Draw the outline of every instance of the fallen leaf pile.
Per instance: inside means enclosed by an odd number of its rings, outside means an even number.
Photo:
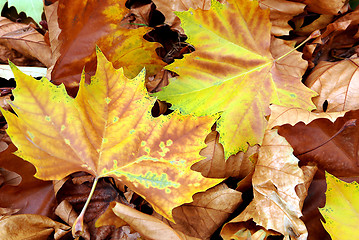
[[[358,217],[359,135],[357,124],[359,117],[359,55],[359,11],[357,1],[265,0],[203,0],[199,1],[179,0],[76,1],[62,0],[20,2],[13,0],[2,0],[0,4],[3,8],[0,25],[0,239],[84,239],[88,240],[123,239],[190,240],[201,239],[310,239],[355,239],[359,235],[356,225]]]

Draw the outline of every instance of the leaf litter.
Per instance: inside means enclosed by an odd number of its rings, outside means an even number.
[[[324,170],[348,182],[357,181],[358,155],[356,88],[357,48],[357,10],[350,9],[349,3],[337,0],[325,1],[259,1],[259,5],[249,1],[166,1],[143,2],[139,1],[101,2],[89,1],[87,7],[65,0],[47,2],[45,8],[46,22],[18,25],[3,17],[7,25],[30,30],[20,34],[4,27],[0,44],[4,54],[18,65],[48,67],[48,78],[55,84],[64,83],[66,87],[56,87],[44,79],[37,81],[14,69],[17,81],[2,81],[0,88],[7,102],[1,118],[0,191],[1,224],[5,226],[1,233],[6,237],[15,233],[20,221],[25,224],[19,236],[59,239],[71,239],[71,230],[86,239],[135,239],[139,237],[165,239],[171,234],[177,239],[208,239],[221,236],[225,239],[269,239],[273,236],[292,239],[339,239],[350,225],[335,219],[336,228],[329,228],[317,208],[330,209],[332,199],[340,200],[342,196],[329,197],[325,205],[326,184]],[[101,56],[96,60],[96,45],[100,47],[116,69],[123,68],[122,78]],[[117,98],[96,87],[105,78],[114,94],[123,94],[124,98]],[[53,183],[33,178],[34,166],[9,153],[16,150],[14,142],[20,155],[36,167],[36,177],[48,180],[60,180]],[[120,113],[123,132],[112,131],[111,122]],[[4,14],[28,23],[28,19],[7,8]],[[146,88],[164,101],[156,103],[158,110],[151,109],[156,100],[146,93]],[[107,222],[97,229],[96,221],[111,216]],[[181,102],[167,94],[175,88]],[[110,102],[115,103],[117,114],[111,114]],[[208,87],[214,91],[206,97],[202,91]],[[341,217],[348,218],[353,212],[343,212]],[[123,84],[119,89],[111,76]],[[137,91],[129,94],[132,84]],[[290,165],[288,172],[279,170]],[[91,188],[92,182],[97,182],[97,188]],[[123,157],[132,152],[136,157]],[[11,141],[5,133],[7,127]],[[217,19],[215,26],[210,22]],[[168,126],[163,119],[169,119]]]

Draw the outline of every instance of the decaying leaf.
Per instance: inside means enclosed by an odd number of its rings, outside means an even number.
[[[359,230],[357,224],[359,220],[359,206],[358,202],[359,194],[359,186],[357,182],[347,183],[338,179],[334,176],[326,172],[327,189],[326,194],[326,203],[325,207],[319,209],[325,220],[326,221],[322,223],[331,236],[333,240],[349,240],[355,238],[359,235]]]
[[[159,44],[146,41],[141,37],[151,29],[147,27],[143,27],[135,29],[129,29],[121,25],[121,21],[128,11],[125,5],[126,0],[115,1],[111,0],[99,1],[95,0],[81,1],[75,3],[71,0],[60,0],[57,12],[58,17],[58,24],[61,30],[59,37],[60,47],[60,55],[53,69],[51,76],[51,80],[57,84],[63,83],[69,88],[78,88],[81,72],[86,64],[86,73],[94,74],[96,67],[96,62],[95,45],[99,46],[116,68],[123,67],[126,76],[132,78],[136,76],[145,65],[148,75],[153,75],[166,64],[156,55],[155,49]]]
[[[306,85],[319,94],[320,95],[312,99],[313,101],[319,111],[324,111],[323,107],[325,102],[327,103],[327,112],[333,112],[353,110],[359,109],[359,97],[357,93],[359,90],[359,58],[354,58],[352,59],[345,59],[341,61],[333,62],[321,61],[313,70],[306,80]]]
[[[98,49],[98,68],[89,85],[85,83],[83,74],[79,92],[75,100],[67,95],[64,86],[54,86],[45,79],[38,81],[22,73],[12,65],[13,70],[17,80],[17,87],[13,92],[15,99],[12,105],[16,115],[6,111],[2,111],[10,127],[6,130],[18,148],[17,155],[32,163],[37,169],[36,177],[43,179],[61,179],[73,172],[84,171],[98,177],[112,176],[118,179],[147,200],[154,208],[158,212],[167,218],[172,220],[172,208],[187,202],[191,202],[194,193],[203,191],[219,183],[222,179],[212,179],[204,178],[201,174],[190,169],[191,165],[201,159],[199,152],[205,145],[203,140],[209,132],[216,117],[205,117],[183,116],[176,112],[169,115],[152,118],[151,109],[155,99],[151,99],[144,86],[144,78],[146,72],[142,71],[135,79],[129,80],[124,76],[123,69],[116,70]]]
[[[307,235],[307,231],[305,225],[300,219],[302,215],[301,210],[300,198],[295,191],[297,185],[304,183],[304,176],[302,171],[298,166],[298,159],[294,157],[293,150],[286,140],[277,134],[277,130],[267,130],[263,142],[263,144],[259,151],[258,159],[253,176],[252,181],[254,192],[254,198],[243,212],[227,224],[246,221],[252,219],[257,224],[269,230],[274,230],[286,236],[290,236],[297,239],[306,239]]]
[[[268,104],[272,103],[284,106],[302,108],[311,111],[314,107],[310,98],[316,95],[299,81],[307,65],[298,52],[292,52],[284,58],[280,58],[294,48],[280,40],[273,39],[271,44],[269,12],[259,8],[257,2],[232,0],[224,5],[212,0],[212,7],[208,12],[200,9],[177,13],[180,18],[189,42],[195,47],[196,51],[173,63],[166,68],[179,74],[179,77],[171,81],[169,85],[154,95],[173,104],[173,108],[177,109],[186,114],[192,113],[201,116],[221,112],[221,117],[217,123],[217,130],[220,134],[220,142],[224,147],[226,159],[239,151],[247,151],[248,145],[261,144],[266,126],[265,115],[269,114]]]
[[[39,240],[47,240],[49,235],[55,231],[54,236],[55,240],[59,239],[68,232],[71,228],[64,224],[54,221],[47,217],[39,215],[31,214],[22,214],[5,217],[0,220],[0,239],[16,239]]]

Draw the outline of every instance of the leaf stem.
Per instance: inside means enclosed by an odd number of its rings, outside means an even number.
[[[274,60],[277,61],[278,61],[295,51],[302,46],[308,41],[311,39],[318,37],[320,35],[320,31],[318,30],[315,31],[306,39],[296,47],[294,48],[293,49],[282,56]]]
[[[83,234],[84,230],[83,221],[84,215],[92,197],[97,184],[99,179],[99,177],[95,177],[91,190],[83,208],[80,214],[75,221],[72,227],[72,234],[74,238],[78,238],[79,237]]]

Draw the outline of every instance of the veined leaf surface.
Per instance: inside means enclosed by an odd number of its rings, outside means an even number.
[[[236,1],[230,0],[224,5],[212,0],[211,10],[207,11],[199,9],[176,13],[181,19],[181,25],[188,37],[188,42],[194,46],[196,50],[165,68],[181,75],[161,91],[155,94],[162,100],[170,102],[174,108],[179,109],[184,113],[192,113],[201,116],[222,112],[221,117],[217,123],[217,130],[220,134],[220,143],[224,145],[226,159],[231,155],[247,149],[248,144],[253,145],[262,142],[265,129],[267,123],[265,117],[269,112],[268,106],[272,103],[283,106],[296,107],[311,110],[315,107],[311,100],[315,93],[304,86],[300,80],[306,68],[306,63],[301,58],[301,54],[294,52],[283,58],[278,58],[293,49],[280,41],[273,40],[271,45],[269,11],[260,9],[257,2],[245,0]]]
[[[13,93],[16,100],[11,104],[16,114],[6,111],[2,111],[9,125],[8,132],[13,142],[18,148],[17,155],[30,162],[37,168],[36,177],[43,179],[61,179],[70,174],[77,171],[86,171],[98,177],[112,176],[117,178],[151,203],[155,210],[167,218],[172,220],[172,209],[181,204],[192,201],[192,195],[197,192],[204,191],[222,180],[204,178],[200,173],[190,170],[191,165],[204,157],[199,156],[199,151],[205,146],[204,141],[216,117],[205,117],[183,116],[176,112],[168,116],[152,117],[151,110],[154,100],[148,94],[144,85],[144,70],[136,78],[129,80],[124,76],[123,69],[115,70],[102,53],[98,52],[98,64],[96,73],[91,79],[91,84],[85,84],[83,73],[78,94],[75,99],[68,96],[63,85],[57,86],[50,83],[45,79],[38,81],[22,73],[13,64],[12,66],[17,82],[17,86]]]

